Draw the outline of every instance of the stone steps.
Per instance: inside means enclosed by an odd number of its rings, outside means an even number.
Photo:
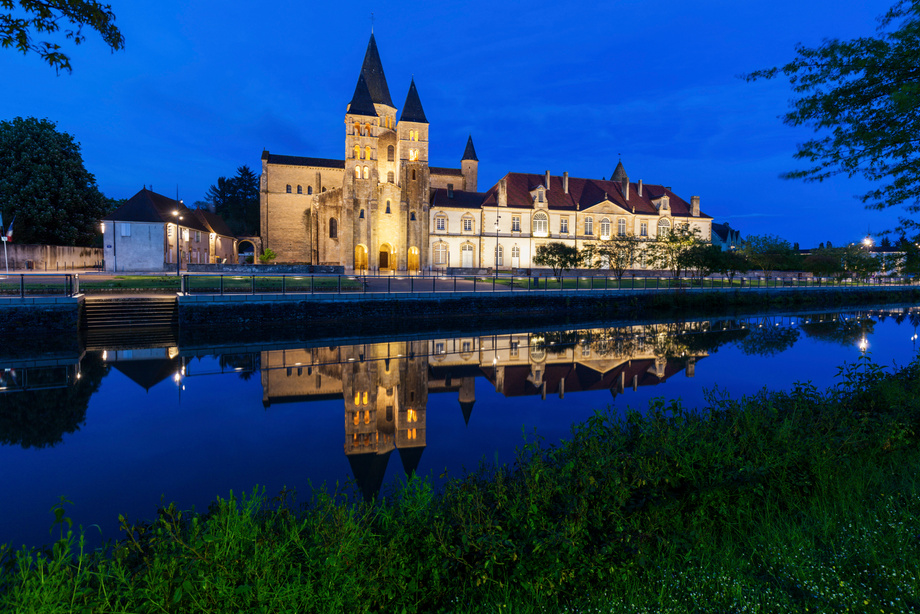
[[[177,327],[178,319],[177,301],[175,296],[163,297],[150,297],[86,297],[84,304],[85,312],[85,325],[88,330],[105,329],[124,329],[138,327]]]

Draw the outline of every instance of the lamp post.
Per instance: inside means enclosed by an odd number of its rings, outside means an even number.
[[[499,253],[499,231],[501,215],[497,212],[496,217],[495,225],[496,239],[496,243],[494,259],[495,259],[495,277],[497,278],[498,267],[499,265],[498,259]]]
[[[180,228],[179,223],[182,219],[179,210],[175,210],[173,214],[176,218],[176,249],[177,279],[180,275],[181,265],[180,236]]]

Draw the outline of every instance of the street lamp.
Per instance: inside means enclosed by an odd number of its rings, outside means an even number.
[[[176,247],[177,279],[180,275],[181,263],[180,238],[180,228],[179,223],[182,219],[179,210],[174,210],[173,214],[176,218]]]
[[[498,259],[499,251],[498,246],[499,236],[498,238],[500,224],[499,224],[501,217],[497,212],[495,224],[496,239],[495,256],[494,254],[495,262],[495,275],[497,279],[498,265]]]

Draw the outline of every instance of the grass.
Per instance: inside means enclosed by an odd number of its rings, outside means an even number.
[[[300,504],[289,491],[270,499],[262,492],[216,500],[205,514],[197,514],[166,505],[150,523],[122,519],[123,539],[100,552],[83,552],[80,532],[69,527],[63,502],[54,508],[59,540],[48,548],[3,552],[0,570],[0,610],[55,612],[305,612],[787,612],[908,612],[920,610],[920,492],[918,434],[920,423],[920,361],[888,373],[862,358],[841,368],[837,385],[820,391],[804,383],[789,392],[764,393],[738,400],[711,393],[707,408],[694,412],[658,399],[643,413],[631,412],[622,419],[605,412],[574,428],[570,439],[555,447],[528,440],[512,466],[484,465],[473,473],[448,481],[438,493],[422,478],[394,488],[382,502],[367,503],[346,492],[312,491]]]

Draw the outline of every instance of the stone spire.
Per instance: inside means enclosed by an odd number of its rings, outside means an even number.
[[[471,135],[470,135],[467,142],[466,147],[461,160],[472,160],[478,162],[478,158],[475,151]]]
[[[611,178],[611,181],[619,183],[628,178],[627,174],[621,160],[619,161]]]
[[[368,85],[363,72],[359,76],[359,77],[353,97],[348,108],[347,113],[357,115],[376,117],[378,116],[372,100]]]
[[[373,33],[372,33],[369,41],[361,71],[361,74],[366,81],[372,103],[383,104],[395,108],[392,102],[378,51]]]
[[[420,123],[429,123],[425,115],[413,78],[411,82],[404,106],[399,121],[404,121]]]

